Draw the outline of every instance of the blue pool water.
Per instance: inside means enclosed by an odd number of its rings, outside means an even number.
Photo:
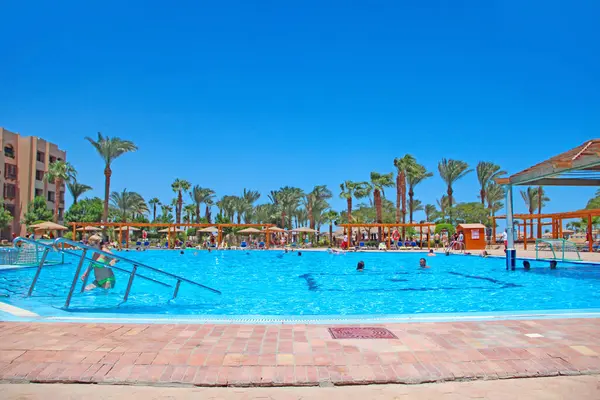
[[[183,283],[177,299],[171,301],[172,290],[140,279],[135,280],[129,301],[121,304],[128,276],[116,271],[117,286],[109,292],[98,290],[81,294],[78,286],[69,311],[80,312],[186,315],[257,315],[280,316],[337,315],[383,315],[425,313],[443,313],[600,308],[600,268],[592,265],[559,263],[559,270],[549,270],[547,262],[532,261],[532,270],[526,273],[520,265],[518,271],[506,271],[504,260],[460,255],[425,257],[431,268],[424,271],[417,266],[424,253],[354,253],[343,255],[333,255],[323,252],[284,253],[277,251],[218,251],[212,252],[188,250],[182,255],[175,251],[126,252],[122,255],[205,284],[223,292],[220,296]],[[33,297],[29,299],[24,298],[36,268],[0,271],[0,294],[9,295],[2,300],[41,313],[42,305],[63,306],[76,266],[76,259],[67,257],[67,265],[47,267],[43,270]],[[365,272],[356,272],[356,265],[362,259],[366,266]],[[139,270],[142,274],[161,279],[156,273]]]

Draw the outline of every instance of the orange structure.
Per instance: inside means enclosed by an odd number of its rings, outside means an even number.
[[[211,224],[204,223],[200,224],[196,223],[147,223],[125,222],[71,222],[74,241],[78,227],[117,227],[156,228],[168,228],[168,238],[169,248],[173,248],[174,240],[178,228],[184,227],[191,228],[197,228],[216,227],[218,231],[217,243],[220,245],[223,238],[223,228],[229,227],[233,228],[250,227],[260,228],[264,227],[266,236],[265,244],[265,248],[269,249],[270,239],[268,232],[268,228],[276,226],[273,224]],[[122,240],[122,234],[125,229],[119,229],[119,248],[121,248]],[[126,241],[126,247],[129,248],[129,241]]]
[[[486,229],[485,225],[477,223],[465,223],[457,225],[457,232],[462,232],[464,237],[465,250],[484,250],[486,247]]]
[[[536,214],[517,214],[513,215],[513,220],[521,220],[523,223],[523,240],[524,250],[527,250],[528,237],[527,233],[528,227],[530,231],[530,239],[535,243],[534,229],[534,225],[538,225],[538,238],[540,238],[541,227],[545,225],[551,226],[551,234],[554,239],[563,238],[563,221],[570,219],[587,219],[588,250],[591,252],[593,248],[592,231],[593,231],[592,218],[600,215],[600,209],[584,209],[575,211],[558,213]],[[501,219],[506,219],[505,215],[491,217],[494,237],[495,239],[496,220]],[[549,219],[551,221],[543,221]]]
[[[420,237],[420,248],[423,248],[423,240],[424,228],[427,228],[427,231],[432,227],[435,227],[435,223],[428,222],[426,223],[410,223],[406,224],[386,223],[368,223],[358,224],[360,223],[342,224],[339,225],[347,230],[349,239],[351,240],[353,228],[359,229],[362,228],[381,228],[382,232],[387,235],[386,245],[387,249],[390,249],[391,243],[392,228],[411,227],[418,228]],[[427,248],[430,248],[431,235],[428,234],[429,232],[424,232],[427,236]],[[380,243],[382,238],[379,237]]]

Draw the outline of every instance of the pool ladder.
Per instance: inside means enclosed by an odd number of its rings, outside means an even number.
[[[123,302],[127,301],[135,277],[150,281],[165,287],[174,287],[164,282],[148,277],[137,272],[138,268],[146,269],[170,278],[176,279],[176,284],[173,293],[172,300],[177,297],[182,282],[184,282],[220,295],[220,291],[209,287],[188,279],[144,264],[115,254],[105,252],[97,248],[67,239],[63,238],[58,238],[51,244],[21,237],[17,237],[12,241],[15,246],[20,243],[25,243],[39,246],[44,249],[39,264],[28,292],[27,297],[30,297],[34,289],[46,260],[47,256],[50,251],[56,251],[60,253],[80,257],[76,270],[64,307],[66,310],[69,306],[74,292],[83,266],[86,260],[93,264],[95,261],[92,257],[88,257],[88,254],[98,254],[118,260],[132,266],[132,271],[113,265],[110,268],[129,274],[129,278]],[[80,292],[84,292],[87,282],[88,274],[82,283]],[[81,255],[71,249],[82,249]]]

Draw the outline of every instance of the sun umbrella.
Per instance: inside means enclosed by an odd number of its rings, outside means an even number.
[[[285,232],[285,229],[284,229],[277,227],[269,227],[265,229],[272,232]]]
[[[160,233],[178,232],[179,233],[184,232],[186,231],[180,228],[173,229],[169,228],[167,228],[157,231]]]
[[[68,228],[64,226],[60,225],[56,223],[47,221],[48,222],[44,222],[37,224],[31,226],[31,227],[36,229],[37,230],[67,230]]]
[[[299,228],[293,229],[294,232],[313,233],[317,233],[319,231],[306,227],[301,227]]]
[[[237,232],[240,233],[262,233],[264,232],[255,228],[250,227],[250,228],[243,229]]]
[[[84,227],[76,229],[78,231],[100,231],[103,229],[91,226],[87,226],[85,227]]]
[[[140,229],[134,227],[130,227],[124,226],[126,227],[117,227],[116,229],[117,231],[121,230],[126,231],[139,231]]]
[[[218,230],[217,228],[213,226],[214,227],[207,227],[202,229],[198,229],[197,232],[215,233],[219,231]]]

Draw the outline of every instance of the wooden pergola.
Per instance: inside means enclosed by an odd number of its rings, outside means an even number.
[[[568,219],[583,218],[587,219],[588,248],[590,252],[593,250],[593,240],[591,240],[593,228],[592,225],[592,217],[600,216],[600,209],[585,209],[576,211],[557,213],[535,214],[513,214],[513,220],[523,220],[524,232],[523,238],[524,250],[527,250],[527,230],[528,220],[530,226],[531,238],[534,238],[533,231],[533,226],[534,222],[540,226],[548,225],[551,226],[552,239],[563,238],[563,221]],[[501,219],[506,219],[507,215],[502,215],[491,217],[493,231],[492,235],[495,240],[496,234],[496,220]],[[543,219],[550,219],[550,222],[544,222]]]
[[[435,227],[436,224],[431,222],[426,223],[408,223],[404,224],[400,223],[364,223],[360,224],[358,223],[342,224],[338,225],[347,230],[348,234],[349,240],[351,240],[352,234],[352,228],[358,228],[356,229],[365,228],[374,228],[381,229],[385,234],[385,228],[387,228],[387,238],[386,245],[389,250],[391,246],[391,238],[392,228],[412,227],[416,228],[420,228],[420,243],[419,243],[421,250],[423,247],[423,228],[428,228],[428,231],[431,227]],[[430,237],[432,236],[428,234],[427,248],[430,249]]]
[[[507,268],[515,268],[516,252],[514,245],[514,224],[512,186],[600,186],[600,139],[592,139],[570,150],[550,158],[507,178],[497,178],[496,182],[506,187],[506,213],[508,242],[507,257]],[[558,226],[554,226],[553,233],[561,230],[562,219],[572,218],[589,217],[588,224],[588,229],[591,233],[590,225],[591,217],[590,210],[582,210],[569,213],[557,213],[553,221]],[[521,215],[525,220],[538,219],[538,225],[541,229],[541,215]]]
[[[71,224],[74,241],[78,227],[114,227],[119,228],[119,248],[122,249],[122,233],[125,229],[130,227],[141,228],[168,228],[168,247],[172,248],[173,239],[176,233],[178,228],[197,228],[216,227],[218,231],[217,243],[220,245],[223,235],[223,228],[247,228],[245,227],[265,228],[264,232],[266,235],[265,247],[269,249],[270,240],[268,228],[276,226],[273,224],[234,224],[230,223],[224,224],[192,223],[147,223],[125,222],[72,222]],[[126,248],[129,248],[129,241],[126,241]]]

